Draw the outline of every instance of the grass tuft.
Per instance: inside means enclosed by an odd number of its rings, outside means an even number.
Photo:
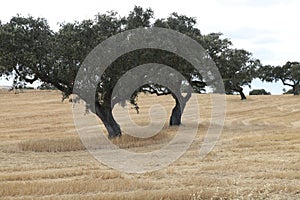
[[[76,151],[80,151],[85,150],[85,148],[80,139],[75,137],[68,137],[70,138],[50,139],[34,139],[22,141],[18,144],[19,149],[22,151],[43,152],[63,152]]]

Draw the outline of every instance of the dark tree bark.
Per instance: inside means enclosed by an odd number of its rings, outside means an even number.
[[[293,94],[295,95],[299,95],[299,84],[295,84],[293,87]]]
[[[112,109],[110,105],[105,107],[100,105],[99,102],[96,102],[95,105],[95,113],[102,121],[108,132],[109,136],[109,138],[112,138],[121,136],[121,130],[119,125],[115,120],[112,113]]]
[[[179,100],[175,97],[173,98],[175,98],[175,102],[176,102],[175,106],[172,111],[172,113],[170,119],[169,125],[171,126],[180,125],[181,123],[182,112]]]
[[[294,82],[294,84],[292,84],[285,82],[285,81],[282,77],[280,80],[282,81],[283,85],[284,85],[292,87],[293,93],[295,95],[299,95],[300,85],[299,80],[298,82]]]
[[[175,100],[175,106],[172,111],[172,113],[170,119],[169,125],[172,126],[177,126],[181,125],[181,122],[182,114],[186,105],[187,101],[190,99],[191,95],[191,91],[188,91],[187,95],[184,97],[180,94],[178,94],[179,100],[175,94],[172,94],[172,95]]]
[[[246,100],[247,99],[243,91],[243,88],[238,86],[235,90],[240,94],[241,98],[241,100]]]

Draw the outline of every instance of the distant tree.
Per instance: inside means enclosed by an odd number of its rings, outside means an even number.
[[[255,89],[251,91],[250,90],[249,95],[271,95],[271,93],[266,91],[264,90],[266,89]]]
[[[202,46],[206,49],[216,64],[220,72],[224,82],[225,92],[228,94],[232,94],[237,91],[241,97],[241,101],[246,99],[242,86],[250,86],[251,82],[256,76],[256,71],[260,64],[260,60],[253,58],[251,53],[245,50],[241,49],[235,49],[231,48],[232,42],[228,39],[221,39],[222,33],[211,33],[202,37],[201,42]]]
[[[293,94],[295,95],[299,95],[300,77],[300,63],[298,62],[292,62],[288,61],[285,65],[281,66],[274,66],[268,65],[264,66],[259,69],[259,78],[264,81],[271,82],[276,81],[274,82],[281,81],[284,85],[292,87]]]

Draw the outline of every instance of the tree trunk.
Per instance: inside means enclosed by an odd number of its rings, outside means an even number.
[[[299,95],[299,84],[297,84],[293,87],[293,91],[294,95]]]
[[[172,126],[176,126],[177,124],[177,126],[181,124],[181,120],[182,112],[179,100],[175,97],[174,96],[176,104],[172,111],[172,113],[170,119],[169,125]]]
[[[182,114],[186,105],[187,101],[190,99],[191,95],[191,91],[188,91],[186,96],[184,97],[180,94],[177,95],[173,94],[172,95],[175,100],[175,106],[172,111],[172,113],[170,119],[169,125],[172,126],[177,126],[181,125],[181,122]],[[181,98],[179,100],[177,97],[177,96]]]
[[[115,120],[112,113],[112,109],[110,105],[106,107],[102,106],[97,102],[96,101],[95,106],[96,114],[102,121],[108,132],[109,136],[109,138],[112,138],[121,136],[121,130],[119,125]]]
[[[238,87],[237,91],[238,91],[241,97],[241,100],[246,100],[247,99],[244,93],[243,92],[243,88],[242,87]]]

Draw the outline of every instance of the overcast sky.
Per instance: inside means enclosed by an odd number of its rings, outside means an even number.
[[[5,23],[18,13],[26,16],[29,14],[35,17],[42,17],[46,18],[53,29],[58,29],[58,23],[64,21],[68,22],[76,20],[91,19],[95,14],[104,12],[110,10],[115,10],[122,16],[127,15],[133,8],[135,4],[146,8],[150,7],[154,10],[155,18],[167,17],[171,12],[175,12],[197,18],[197,25],[203,34],[214,32],[222,32],[226,38],[230,38],[236,48],[243,48],[253,53],[254,57],[260,59],[263,64],[282,65],[289,61],[300,61],[300,51],[297,46],[300,46],[300,27],[299,23],[300,15],[300,1],[296,0],[194,0],[174,1],[152,0],[111,0],[107,1],[95,0],[88,0],[82,1],[72,0],[53,0],[49,1],[33,0],[10,0],[1,3],[0,12],[0,20]],[[253,88],[259,88],[263,87],[267,90],[275,94],[282,93],[282,84],[261,84],[260,81],[254,81]]]

